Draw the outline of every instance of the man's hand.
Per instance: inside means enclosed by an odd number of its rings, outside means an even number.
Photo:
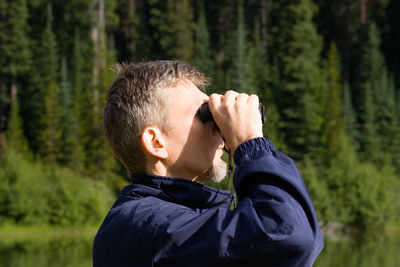
[[[237,147],[242,143],[251,139],[263,136],[262,129],[261,116],[258,109],[259,105],[259,100],[257,95],[240,94],[233,91],[227,91],[224,96],[216,94],[209,95],[209,107],[214,119],[220,130],[226,142],[227,147],[231,150],[232,155],[233,155]]]

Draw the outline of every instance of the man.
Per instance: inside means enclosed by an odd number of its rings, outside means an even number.
[[[103,112],[104,130],[113,150],[132,176],[132,184],[124,188],[102,224],[94,241],[93,260],[95,266],[302,266],[311,266],[322,248],[323,243],[313,205],[295,165],[291,159],[276,150],[268,139],[263,138],[261,119],[258,109],[259,101],[257,96],[228,91],[224,96],[215,94],[209,97],[199,89],[207,84],[206,78],[191,65],[167,60],[143,63],[118,65],[117,76],[109,89],[108,100]],[[234,198],[232,193],[203,185],[204,181],[210,178],[218,182],[226,176],[226,164],[221,158],[224,146],[230,149],[236,164],[236,168],[233,180],[239,202],[236,208],[231,209]],[[218,128],[212,122],[202,123],[199,117],[198,108],[207,101]]]

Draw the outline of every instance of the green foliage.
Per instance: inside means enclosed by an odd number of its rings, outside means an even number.
[[[289,154],[298,162],[320,218],[324,222],[337,222],[364,226],[381,225],[399,221],[400,208],[394,196],[398,194],[400,165],[400,135],[399,46],[396,37],[399,32],[397,11],[399,7],[391,0],[371,2],[364,22],[359,19],[359,9],[348,1],[305,0],[259,1],[193,1],[151,0],[145,1],[87,0],[71,1],[27,0],[0,1],[0,158],[1,162],[0,175],[1,223],[32,224],[78,224],[86,222],[85,218],[100,218],[102,202],[97,198],[110,195],[105,185],[118,194],[123,183],[123,169],[115,161],[102,132],[101,111],[106,99],[106,91],[115,74],[109,70],[116,61],[138,61],[160,59],[181,59],[195,65],[214,80],[209,92],[223,93],[228,89],[257,94],[268,110],[264,133],[278,149]],[[99,186],[97,193],[90,189]],[[73,168],[79,175],[65,168]],[[89,215],[90,210],[99,215]],[[24,159],[17,152],[24,154]]]
[[[389,78],[384,58],[380,50],[381,42],[380,34],[377,27],[373,22],[368,25],[367,40],[365,44],[361,61],[362,65],[361,72],[361,87],[364,93],[362,96],[363,101],[362,112],[360,115],[361,123],[361,150],[364,160],[370,160],[379,166],[382,166],[390,161],[391,156],[389,152],[393,145],[393,141],[397,139],[393,134],[393,128],[396,128],[395,103],[395,98],[394,81]],[[389,136],[395,139],[388,139]]]
[[[252,88],[249,88],[249,84],[248,73],[250,72],[247,68],[246,60],[247,56],[247,34],[245,22],[243,2],[242,0],[238,0],[237,17],[237,29],[235,37],[235,48],[232,60],[232,68],[230,89],[241,92],[245,92],[250,93]]]
[[[137,14],[138,4],[133,1],[129,0],[124,0],[122,1],[118,1],[117,11],[119,15],[119,26],[117,30],[121,39],[121,42],[117,42],[118,48],[120,52],[120,57],[131,61],[137,56],[136,53],[138,46],[137,42],[139,41],[139,17]]]
[[[346,121],[346,131],[351,141],[355,146],[358,150],[359,132],[357,128],[356,115],[353,106],[348,82],[343,87],[343,114]]]
[[[318,199],[321,203],[315,205],[318,213],[326,221],[338,221],[347,224],[367,227],[376,226],[398,222],[400,218],[397,212],[400,206],[396,200],[396,195],[399,187],[399,181],[390,165],[378,170],[372,163],[361,163],[356,156],[355,150],[346,137],[342,136],[342,147],[337,156],[331,163],[330,168],[316,169],[307,165],[302,172],[313,199]],[[318,180],[314,177],[320,177]]]
[[[345,133],[345,123],[343,117],[343,112],[341,95],[340,74],[340,61],[338,57],[338,52],[335,44],[331,44],[331,47],[328,53],[328,60],[327,65],[328,79],[329,91],[328,100],[325,107],[324,114],[324,121],[322,125],[322,131],[321,135],[322,141],[322,156],[327,166],[334,159],[342,148],[340,140]]]
[[[54,34],[52,30],[51,21],[52,20],[51,5],[48,5],[47,26],[42,36],[41,45],[42,52],[47,54],[43,59],[42,57],[47,78],[44,84],[45,88],[44,95],[44,112],[40,118],[42,127],[39,135],[40,147],[39,152],[45,163],[54,164],[60,159],[60,142],[62,134],[61,123],[60,91],[57,79],[58,81],[58,55],[57,46]]]
[[[400,111],[399,107],[400,105],[400,98],[396,96],[393,90],[391,93],[392,98],[389,102],[391,106],[390,119],[390,123],[391,123],[389,132],[388,137],[386,141],[388,145],[388,150],[392,158],[392,164],[396,169],[398,174],[400,171]],[[392,90],[395,88],[392,86]]]
[[[308,0],[294,1],[283,1],[275,4],[274,11],[275,11],[276,21],[272,29],[274,36],[272,47],[274,51],[271,58],[274,63],[273,69],[275,81],[273,81],[274,93],[274,98],[279,108],[281,123],[281,129],[285,134],[284,142],[288,144],[289,154],[297,159],[301,159],[305,155],[309,153],[315,155],[314,151],[318,151],[320,139],[318,135],[323,120],[321,115],[326,99],[326,86],[323,74],[320,67],[320,60],[321,38],[317,34],[315,27],[311,21],[316,10],[315,6]]]
[[[1,0],[0,3],[0,45],[0,73],[3,75],[8,75],[11,77],[15,77],[20,76],[28,71],[30,57],[29,40],[28,36],[27,36],[29,28],[27,22],[29,14],[28,13],[26,1],[24,0],[9,1]]]
[[[61,62],[61,74],[60,93],[60,97],[61,111],[60,120],[62,135],[60,139],[60,155],[59,160],[60,164],[64,165],[75,166],[79,165],[80,157],[79,151],[76,149],[78,145],[77,142],[77,125],[76,118],[74,113],[73,104],[73,97],[71,85],[69,81],[67,65],[66,59],[64,57]]]
[[[97,182],[81,176],[74,172],[65,168],[49,168],[39,162],[31,162],[26,160],[23,156],[12,149],[9,149],[5,157],[0,163],[0,225],[11,224],[34,225],[47,225],[45,224],[66,226],[73,225],[84,225],[97,224],[104,216],[112,201],[112,194],[103,183]]]
[[[265,60],[265,55],[261,39],[261,32],[260,25],[257,21],[253,33],[253,38],[252,42],[249,42],[247,53],[246,67],[248,80],[249,91],[258,94],[261,102],[268,100],[267,86],[269,81],[269,77],[268,66]]]
[[[166,16],[167,24],[163,28],[163,35],[160,43],[166,54],[171,58],[177,58],[186,61],[190,61],[192,58],[194,45],[193,38],[195,26],[193,20],[193,12],[189,3],[189,1],[183,0],[167,0],[166,12],[167,12]]]
[[[204,3],[199,3],[199,13],[197,22],[196,27],[195,38],[195,42],[194,61],[196,66],[199,70],[203,72],[209,77],[215,80],[215,68],[212,54],[210,46],[210,42],[209,31],[208,31],[206,19],[204,7]],[[211,84],[211,90],[213,89]]]
[[[193,40],[194,30],[195,26],[193,20],[193,11],[190,5],[190,1],[180,0],[175,0],[173,1],[169,0],[167,9],[169,13],[169,20],[172,26],[171,29],[175,37],[175,41],[171,50],[173,55],[177,58],[187,61],[190,61],[193,55],[193,50],[194,44]]]
[[[306,185],[307,189],[309,193],[312,198],[317,214],[318,218],[320,218],[322,223],[332,220],[334,217],[332,213],[334,212],[332,208],[334,200],[331,199],[330,192],[328,188],[328,181],[325,176],[321,176],[319,171],[317,168],[309,158],[306,158],[303,166],[300,166],[302,176]]]
[[[28,156],[30,153],[29,147],[26,139],[23,132],[22,123],[21,118],[19,114],[19,102],[17,97],[12,104],[11,108],[9,121],[8,123],[7,136],[7,140],[8,146],[12,147],[18,151]]]

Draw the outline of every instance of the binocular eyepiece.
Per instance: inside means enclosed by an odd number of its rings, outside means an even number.
[[[205,123],[209,121],[215,122],[211,113],[208,103],[203,103],[200,107],[198,111],[200,118],[203,123]],[[262,124],[265,124],[266,120],[265,107],[262,103],[259,103],[259,111],[261,116],[261,120]]]

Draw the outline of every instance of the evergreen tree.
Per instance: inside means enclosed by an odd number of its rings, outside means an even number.
[[[317,9],[310,0],[300,0],[298,1],[282,1],[274,3],[273,18],[274,24],[271,31],[274,37],[272,39],[271,58],[274,79],[273,84],[274,94],[282,122],[280,127],[285,136],[284,142],[288,145],[289,151],[285,151],[296,159],[301,159],[307,152],[317,157],[317,153],[312,153],[320,150],[320,142],[319,133],[322,122],[322,112],[326,102],[326,82],[320,66],[321,39],[317,34],[312,18]]]
[[[167,0],[167,11],[168,27],[166,32],[167,36],[164,36],[163,41],[165,41],[161,43],[164,50],[169,57],[174,58],[180,59],[186,61],[191,61],[192,59],[194,48],[193,36],[194,34],[195,25],[193,21],[193,10],[191,6],[189,1],[185,0]]]
[[[323,156],[328,167],[332,161],[338,154],[342,147],[341,139],[345,132],[345,124],[343,118],[343,112],[341,96],[340,73],[340,60],[338,56],[338,52],[335,44],[333,43],[328,53],[328,59],[327,66],[329,90],[329,95],[325,111],[323,127],[322,126]]]
[[[168,18],[166,10],[166,6],[165,1],[157,0],[149,0],[147,4],[148,4],[148,28],[144,21],[142,24],[142,29],[146,29],[145,33],[150,36],[148,46],[152,48],[145,51],[149,53],[148,57],[162,59],[167,59],[166,50],[170,43],[171,43],[169,33],[169,25]]]
[[[44,127],[40,130],[39,137],[40,143],[39,152],[44,162],[50,164],[54,164],[58,161],[60,154],[60,148],[61,130],[60,126],[61,110],[59,102],[60,93],[58,83],[58,56],[57,45],[54,34],[52,30],[52,8],[50,4],[47,4],[47,24],[42,36],[41,47],[42,52],[47,55],[42,60],[43,65],[42,67],[45,74],[45,81],[44,108],[44,112],[41,117],[41,126]]]
[[[400,107],[399,109],[400,103],[400,98],[396,96],[395,88],[394,83],[394,78],[392,78],[389,88],[389,94],[388,105],[390,108],[389,120],[390,122],[388,133],[388,135],[385,140],[386,146],[385,150],[390,152],[391,156],[392,162],[398,173],[400,172]]]
[[[235,47],[233,56],[232,60],[232,64],[231,85],[230,84],[231,89],[241,92],[249,92],[249,85],[248,76],[249,70],[245,67],[247,67],[246,61],[247,53],[247,47],[246,28],[244,15],[244,11],[243,0],[238,0],[237,17],[237,28],[235,42]]]
[[[248,47],[246,60],[247,68],[246,66],[247,71],[248,83],[249,89],[256,93],[260,96],[260,100],[263,101],[265,98],[269,75],[263,45],[261,39],[261,34],[260,23],[256,22],[253,33],[253,38],[252,42],[249,42]]]
[[[260,102],[266,106],[266,122],[264,126],[264,133],[274,144],[279,149],[283,149],[284,145],[282,141],[282,136],[279,131],[279,127],[280,119],[279,115],[272,92],[268,86],[269,78],[269,74],[268,67],[265,56],[264,49],[261,39],[261,32],[260,25],[257,21],[254,28],[252,42],[248,42],[248,47],[246,61],[246,67],[249,87],[247,92],[256,94],[259,96]]]
[[[92,26],[93,58],[91,81],[91,85],[87,94],[92,111],[85,115],[86,118],[84,127],[88,130],[88,138],[85,144],[85,166],[90,174],[97,174],[107,170],[111,170],[115,164],[113,156],[103,134],[102,121],[102,110],[106,95],[106,91],[112,80],[112,72],[108,70],[115,61],[115,54],[112,48],[107,47],[107,43],[108,37],[105,30],[116,21],[108,21],[107,18],[112,17],[116,10],[107,10],[105,5],[108,4],[103,0],[98,0],[96,8],[94,10],[94,20]]]
[[[346,121],[346,131],[349,137],[350,141],[354,146],[357,150],[358,148],[359,135],[355,112],[353,107],[352,100],[350,92],[348,83],[346,82],[343,87],[343,114]]]
[[[79,32],[76,28],[74,39],[74,53],[73,62],[74,70],[73,77],[74,99],[73,108],[76,119],[77,129],[77,148],[76,146],[77,157],[81,160],[76,166],[77,170],[81,170],[83,163],[87,163],[88,159],[86,154],[90,147],[89,147],[91,135],[90,127],[92,124],[93,111],[90,100],[88,92],[88,88],[83,86],[85,79],[84,71],[83,52],[81,46],[81,41]]]
[[[29,14],[28,13],[26,1],[24,0],[9,1],[1,0],[0,3],[0,44],[1,42],[0,51],[1,56],[0,59],[0,74],[8,78],[8,80],[11,85],[11,90],[14,90],[12,98],[17,95],[17,83],[19,78],[28,71],[30,60],[29,37],[27,36],[29,28],[27,23]]]
[[[24,146],[25,140],[22,129],[17,129],[12,127],[22,127],[22,122],[19,121],[19,105],[17,97],[20,95],[19,88],[21,84],[21,80],[29,70],[30,62],[30,53],[28,33],[29,29],[28,24],[28,15],[27,4],[25,0],[8,1],[4,0],[0,0],[0,90],[0,151],[5,147],[5,137],[4,132],[7,119],[6,112],[9,103],[11,106],[11,110],[10,114],[11,118],[12,131],[11,138],[16,138],[21,140],[14,139],[13,143],[21,145],[20,150]],[[10,86],[8,91],[6,88]],[[9,97],[7,96],[9,91]],[[8,135],[10,136],[10,131]]]
[[[59,162],[63,165],[69,165],[75,167],[79,165],[80,158],[77,141],[77,131],[76,120],[74,111],[73,106],[73,97],[71,85],[69,81],[68,72],[67,61],[63,56],[61,63],[61,72],[60,95],[61,119],[60,123],[62,128],[62,135],[60,145],[60,157]]]
[[[138,5],[135,1],[131,0],[122,0],[124,1],[119,1],[117,10],[119,18],[119,26],[116,32],[116,44],[118,48],[119,52],[119,56],[120,60],[126,60],[131,61],[136,58],[138,58],[137,52],[138,48],[138,39],[139,18],[137,12]]]
[[[379,32],[375,24],[371,23],[368,28],[367,40],[364,46],[361,72],[360,71],[361,82],[360,86],[364,93],[362,96],[363,101],[362,110],[362,114],[360,114],[361,126],[361,149],[365,159],[378,163],[382,161],[382,152],[384,148],[384,140],[388,133],[388,117],[390,112],[387,107],[388,95],[388,88],[387,73],[383,56],[380,51],[380,41]]]
[[[17,151],[26,156],[29,160],[30,156],[30,152],[29,148],[28,143],[24,135],[22,125],[22,121],[19,112],[20,111],[18,98],[16,98],[13,103],[11,107],[10,116],[8,121],[7,134],[7,144],[15,150],[13,151]]]
[[[204,3],[202,1],[199,5],[199,11],[198,18],[196,26],[195,39],[195,44],[194,61],[197,68],[211,78],[215,80],[215,68],[214,63],[212,58],[212,54],[210,46],[209,33],[207,25],[204,7]],[[211,83],[211,91],[213,89],[213,85]]]
[[[376,122],[375,111],[376,109],[374,103],[373,94],[371,86],[366,86],[365,91],[363,107],[363,112],[362,116],[363,122],[361,128],[361,147],[363,158],[364,160],[371,161],[377,163],[381,155],[380,154],[379,145],[377,135],[377,128],[375,122]]]

